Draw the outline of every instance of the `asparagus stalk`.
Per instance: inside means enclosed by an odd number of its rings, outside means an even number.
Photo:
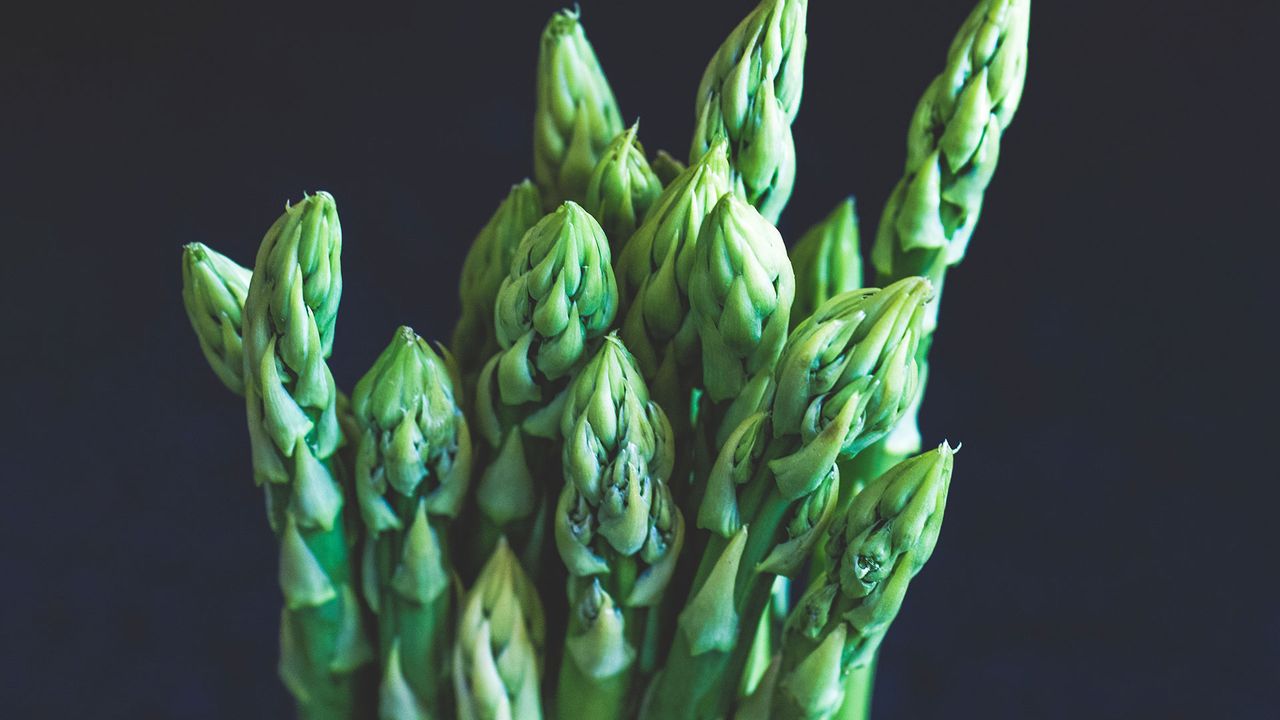
[[[487,361],[478,379],[475,420],[478,431],[487,443],[490,456],[477,485],[476,500],[483,524],[475,548],[486,558],[502,533],[519,549],[527,570],[536,578],[545,539],[548,490],[559,486],[559,471],[554,466],[565,390],[571,377],[590,357],[615,318],[617,291],[608,243],[597,221],[571,200],[539,221],[523,238],[514,255],[510,275],[503,280],[496,300],[495,323],[497,341],[503,349]]]
[[[243,396],[244,390],[242,324],[243,308],[251,277],[251,271],[201,243],[191,243],[184,247],[182,266],[183,289],[182,294],[185,309],[206,360],[219,379],[234,393]]]
[[[931,82],[918,103],[908,132],[906,170],[894,189],[882,215],[871,255],[879,284],[884,285],[905,277],[920,275],[930,279],[940,297],[948,267],[961,262],[981,212],[984,194],[996,168],[1002,134],[1012,121],[1021,98],[1025,80],[1030,0],[980,0],[960,29],[949,50],[944,70]],[[919,451],[921,441],[917,420],[921,393],[914,408],[884,441],[861,459],[861,477],[867,480],[907,456]],[[939,302],[935,302],[926,316],[919,360],[924,364],[936,326]]]
[[[932,292],[926,279],[910,278],[882,290],[870,289],[843,294],[828,301],[789,338],[775,373],[768,413],[755,413],[742,422],[728,438],[709,477],[697,524],[712,532],[664,670],[658,675],[647,709],[647,717],[724,717],[750,647],[739,639],[739,618],[755,619],[765,608],[774,574],[791,576],[802,564],[834,510],[839,482],[836,460],[852,456],[882,436],[902,414],[917,389],[916,352],[923,309]]]
[[[663,188],[669,186],[675,178],[686,170],[686,165],[665,150],[659,150],[651,163],[651,167],[654,173],[660,180]]]
[[[771,718],[822,720],[833,717],[841,706],[850,672],[869,665],[889,626],[899,612],[909,583],[930,557],[938,538],[953,467],[954,450],[944,443],[937,449],[899,463],[860,492],[831,529],[828,547],[831,570],[815,577],[786,624],[777,687],[773,695]],[[866,701],[863,697],[856,717],[866,718]]]
[[[792,327],[811,315],[823,302],[836,295],[863,287],[858,222],[854,199],[849,197],[843,200],[821,221],[809,229],[789,252],[795,276],[795,298],[791,314]]]
[[[360,670],[372,657],[353,584],[352,541],[343,517],[344,493],[334,474],[340,471],[333,455],[344,440],[336,412],[338,394],[325,359],[330,355],[341,287],[341,230],[332,196],[319,192],[290,207],[267,232],[259,250],[243,313],[243,352],[246,406],[256,481],[265,488],[269,521],[280,538],[280,584],[286,601],[282,617],[280,675],[297,702],[300,716],[311,719],[364,717],[369,707]]]
[[[807,0],[763,0],[730,34],[707,65],[697,93],[695,131],[690,153],[690,163],[703,155],[719,136],[728,138],[738,192],[772,222],[776,222],[791,195],[795,177],[795,149],[790,127],[799,110],[803,81],[803,65],[807,42],[805,33]]]
[[[542,605],[536,590],[510,549],[505,538],[501,538],[463,602],[452,665],[458,719],[463,720],[540,720],[542,716],[539,688],[543,665],[542,657],[546,628]]]
[[[592,172],[586,191],[584,207],[599,221],[610,243],[611,251],[616,255],[635,231],[661,192],[662,185],[645,158],[643,147],[636,138],[638,122],[617,136],[606,149]]]
[[[569,575],[570,626],[557,694],[557,717],[624,718],[632,700],[632,682],[638,670],[651,671],[652,657],[645,659],[646,622],[670,582],[684,536],[684,519],[673,503],[667,482],[676,455],[671,429],[661,408],[651,400],[634,360],[617,336],[611,334],[569,388],[562,421],[564,483],[555,518],[555,539]]]
[[[483,364],[499,350],[494,327],[494,304],[500,286],[510,269],[511,259],[524,234],[542,217],[540,196],[537,188],[527,179],[511,187],[509,193],[474,239],[464,260],[459,288],[461,315],[454,329],[451,348],[467,387],[463,397],[469,399],[473,397],[475,377]]]
[[[562,10],[552,16],[542,35],[537,72],[537,100],[534,119],[534,158],[535,180],[542,193],[544,208],[551,209],[568,199],[583,204],[591,174],[611,141],[623,130],[621,115],[607,80],[581,25],[578,11]]]
[[[408,327],[401,327],[367,374],[357,383],[351,403],[360,433],[355,477],[357,498],[369,537],[370,559],[364,570],[373,581],[367,585],[367,600],[378,615],[381,657],[385,659],[379,717],[389,720],[416,720],[439,715],[449,706],[447,674],[451,603],[452,567],[446,551],[445,524],[458,514],[470,479],[471,449],[469,434],[445,361]]]

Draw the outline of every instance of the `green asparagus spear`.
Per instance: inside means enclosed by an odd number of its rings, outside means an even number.
[[[811,315],[823,302],[837,294],[862,288],[862,268],[859,243],[858,219],[853,197],[843,200],[820,222],[808,230],[789,252],[795,276],[796,291],[791,316],[792,327]]]
[[[542,34],[537,73],[537,99],[534,122],[534,157],[535,179],[542,194],[544,207],[550,210],[566,200],[584,203],[590,175],[611,141],[623,130],[621,116],[612,92],[592,48],[585,35],[576,10],[561,10],[552,17]]]
[[[381,657],[388,660],[384,666],[379,717],[391,720],[417,720],[441,714],[450,704],[447,695],[446,667],[449,643],[452,565],[446,552],[445,533],[447,521],[457,516],[470,479],[471,449],[469,434],[445,361],[408,327],[401,327],[369,372],[357,383],[351,404],[360,430],[355,478],[357,498],[369,537],[369,558],[364,569],[374,581],[366,585],[367,600],[378,616]]]
[[[494,303],[500,286],[510,269],[512,255],[526,232],[542,217],[541,204],[538,189],[528,179],[513,186],[493,215],[475,237],[464,261],[459,288],[461,314],[453,333],[451,349],[468,387],[464,396],[470,401],[475,377],[481,367],[499,348],[494,331]]]
[[[686,165],[665,150],[659,150],[650,164],[654,173],[659,179],[664,189],[668,186],[682,173],[686,170]]]
[[[578,627],[571,626],[558,688],[557,715],[562,718],[625,718],[637,669],[634,660],[643,648],[650,609],[659,603],[672,576],[684,535],[684,519],[673,503],[667,481],[676,454],[671,429],[661,408],[651,400],[634,360],[618,338],[611,334],[569,388],[562,421],[564,483],[555,517],[555,538],[560,554],[570,573],[569,600]],[[606,639],[617,646],[606,652],[595,646]],[[583,643],[594,649],[584,653]]]
[[[490,457],[477,486],[476,500],[484,525],[476,546],[486,557],[500,533],[507,535],[519,551],[530,573],[537,576],[544,539],[548,493],[561,484],[555,463],[561,409],[569,379],[590,357],[615,318],[617,289],[607,240],[595,218],[570,200],[529,229],[515,253],[510,275],[504,279],[497,295],[495,321],[497,342],[503,349],[486,363],[479,376],[476,401],[476,426],[489,445]]]
[[[690,426],[690,399],[693,388],[701,383],[701,362],[698,333],[690,307],[689,286],[699,228],[716,201],[730,189],[727,145],[722,141],[713,145],[702,157],[667,186],[641,225],[624,247],[617,263],[623,318],[620,335],[635,359],[657,402],[666,410],[676,434],[684,435]]]
[[[663,189],[645,157],[643,147],[636,138],[638,121],[612,141],[593,170],[587,186],[584,207],[595,216],[604,230],[614,254],[618,253],[640,223]]]
[[[701,339],[703,382],[710,403],[707,412],[700,411],[700,420],[718,450],[727,434],[747,415],[758,410],[787,336],[794,293],[794,274],[782,239],[777,230],[759,212],[733,193],[725,193],[708,214],[700,230],[689,283],[691,305]]]
[[[817,575],[785,625],[778,685],[773,697],[771,717],[816,720],[830,719],[841,706],[847,674],[868,664],[901,606],[908,584],[928,560],[937,541],[952,473],[954,452],[945,442],[937,449],[899,463],[858,494],[847,511],[832,525],[828,547],[831,571]],[[865,703],[858,717],[865,717]]]
[[[541,600],[504,538],[501,538],[463,603],[453,655],[453,679],[457,704],[457,717],[462,720],[540,720],[542,716],[539,688],[543,665],[542,655],[546,629]]]
[[[365,717],[369,706],[359,669],[372,658],[354,586],[351,545],[343,514],[344,492],[337,480],[334,453],[344,440],[336,414],[337,392],[326,361],[332,347],[337,308],[341,293],[341,230],[332,197],[319,192],[288,208],[262,239],[243,313],[245,393],[255,478],[265,488],[269,519],[280,540],[280,583],[286,600],[282,618],[280,674],[298,703],[299,714],[308,720]]]
[[[242,326],[243,308],[251,277],[251,271],[201,243],[191,243],[184,247],[182,269],[184,306],[205,357],[215,374],[231,391],[240,396],[244,393]]]
[[[842,294],[826,302],[789,337],[775,372],[768,413],[753,413],[730,434],[710,474],[697,525],[714,533],[706,548],[666,666],[649,696],[648,717],[721,717],[726,713],[747,657],[749,643],[739,641],[739,618],[756,618],[765,609],[774,574],[791,576],[802,564],[834,510],[839,481],[834,462],[857,453],[883,435],[902,414],[917,389],[916,349],[925,304],[931,295],[928,281],[913,277],[882,290],[871,289]]]
[[[763,0],[727,37],[705,69],[697,94],[695,131],[690,153],[690,162],[697,160],[720,135],[729,139],[736,184],[743,196],[773,223],[777,221],[790,196],[795,178],[795,151],[791,128],[801,101],[806,40],[805,30],[808,0]]]

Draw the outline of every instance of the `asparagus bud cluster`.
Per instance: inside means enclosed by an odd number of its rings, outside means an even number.
[[[856,206],[848,195],[789,248],[775,224],[791,194],[797,165],[790,126],[799,112],[808,0],[761,0],[721,44],[701,78],[688,167],[663,151],[648,159],[635,124],[627,128],[576,9],[555,13],[542,33],[537,63],[532,178],[514,185],[470,244],[459,278],[460,312],[448,352],[402,325],[347,398],[329,368],[342,285],[342,234],[334,199],[321,191],[287,207],[262,240],[252,271],[198,242],[182,249],[183,304],[209,368],[246,406],[254,480],[263,488],[279,557],[281,678],[305,720],[560,719],[868,718],[875,658],[908,588],[937,543],[954,461],[949,444],[919,455],[919,411],[945,270],[961,260],[976,224],[1002,138],[1022,97],[1030,0],[978,0],[917,108],[909,130],[906,170],[889,200],[871,252],[878,287],[864,287]]]

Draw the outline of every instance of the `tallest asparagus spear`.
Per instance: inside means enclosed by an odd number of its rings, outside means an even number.
[[[336,451],[344,440],[336,415],[337,391],[326,361],[331,349],[342,280],[340,266],[341,232],[332,196],[320,192],[287,209],[266,234],[258,254],[243,313],[245,394],[255,479],[266,491],[269,519],[280,540],[280,584],[286,600],[282,616],[280,674],[298,703],[299,715],[307,720],[334,720],[367,716],[370,704],[359,668],[371,659],[371,650],[364,633],[351,570],[350,539],[343,519],[344,492],[335,477]]]
[[[791,124],[798,113],[803,82],[802,73],[807,42],[805,32],[808,0],[762,0],[721,45],[705,70],[696,96],[696,121],[689,162],[696,162],[721,135],[729,140],[736,181],[743,196],[772,222],[776,222],[791,195],[796,169]]]

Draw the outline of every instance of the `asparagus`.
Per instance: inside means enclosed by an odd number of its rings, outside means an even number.
[[[823,302],[836,295],[863,287],[857,214],[853,197],[843,199],[822,221],[808,230],[791,250],[790,256],[795,276],[796,292],[791,314],[792,327],[811,315]]]
[[[901,462],[866,487],[831,528],[828,546],[832,571],[816,576],[786,623],[777,687],[773,694],[771,717],[819,720],[832,717],[840,707],[845,691],[845,677],[853,670],[867,666],[900,608],[909,583],[929,558],[938,538],[953,467],[954,450],[944,443],[935,450]],[[855,717],[866,718],[865,700]]]
[[[452,664],[458,719],[463,720],[540,720],[542,716],[539,688],[543,665],[542,655],[546,629],[542,605],[536,590],[510,549],[505,538],[501,538],[470,591],[463,600]]]
[[[766,218],[775,223],[789,199],[795,179],[795,151],[791,128],[801,101],[806,40],[805,30],[808,0],[764,0],[738,25],[720,47],[705,70],[697,93],[695,131],[690,153],[690,163],[703,155],[719,136],[729,140],[737,188]]]
[[[646,218],[622,250],[617,265],[623,319],[620,334],[637,363],[658,404],[667,411],[676,435],[686,435],[691,425],[690,398],[702,375],[697,328],[690,309],[689,284],[699,230],[705,217],[720,196],[729,191],[729,170],[726,143],[718,142],[665,188]]]
[[[593,49],[585,36],[577,11],[561,10],[552,16],[542,35],[537,70],[537,100],[534,119],[534,161],[535,179],[542,194],[544,207],[550,209],[567,200],[584,203],[590,176],[609,143],[623,130],[620,111]]]
[[[638,122],[617,136],[604,151],[601,158],[592,172],[586,189],[584,207],[597,218],[610,242],[612,252],[618,253],[642,220],[662,190],[662,185],[645,158],[643,147],[636,138]]]
[[[251,271],[201,243],[191,243],[184,247],[182,264],[183,296],[184,306],[203,353],[211,368],[224,385],[238,396],[244,393],[242,323],[243,308],[251,277]]]
[[[351,544],[343,515],[344,491],[335,478],[335,452],[344,440],[336,415],[337,391],[325,360],[330,355],[341,287],[341,232],[333,198],[319,192],[288,208],[268,231],[260,248],[244,306],[243,347],[245,393],[255,480],[265,488],[269,521],[280,539],[280,584],[286,601],[282,616],[280,675],[298,703],[299,716],[310,719],[363,717],[366,706],[360,668],[372,658],[353,584]]]
[[[654,173],[659,179],[663,188],[669,186],[675,178],[686,170],[686,165],[665,150],[659,150],[650,164]]]
[[[528,571],[536,576],[545,533],[547,489],[558,486],[555,451],[564,392],[572,375],[590,356],[613,321],[617,304],[617,288],[607,241],[597,221],[577,204],[570,200],[529,229],[515,252],[509,276],[503,280],[496,299],[495,324],[497,341],[503,349],[488,360],[480,374],[477,387],[475,423],[491,454],[477,485],[476,501],[484,526],[476,548],[486,557],[500,534],[506,534],[520,551]]]
[[[882,436],[902,414],[917,389],[916,352],[924,306],[932,293],[927,279],[909,278],[886,288],[850,292],[832,298],[792,333],[777,364],[768,411],[751,414],[730,434],[710,474],[697,525],[712,532],[665,667],[650,694],[647,717],[724,717],[738,678],[745,663],[749,644],[739,641],[739,618],[754,619],[765,610],[773,574],[790,576],[800,567],[834,510],[839,482],[835,461],[852,456]]]
[[[378,615],[380,657],[385,659],[379,717],[391,720],[437,717],[448,705],[446,676],[452,571],[446,550],[445,523],[458,515],[470,478],[471,450],[469,434],[444,360],[410,328],[401,327],[367,374],[357,383],[351,403],[360,432],[355,474],[356,493],[369,539],[370,558],[365,564],[367,601]]]
[[[511,187],[509,193],[474,239],[464,260],[459,288],[461,315],[453,331],[451,348],[467,386],[466,398],[471,398],[475,377],[483,363],[499,350],[494,328],[494,304],[501,282],[508,275],[512,256],[522,237],[542,216],[538,189],[527,179]]]
[[[561,423],[565,482],[555,516],[555,540],[570,575],[569,602],[573,609],[557,696],[557,715],[562,718],[617,718],[627,709],[638,655],[645,670],[652,670],[652,651],[645,653],[646,624],[672,576],[684,535],[684,522],[667,486],[675,452],[671,428],[661,408],[651,400],[633,357],[615,335],[610,335],[569,387]]]
[[[774,368],[786,340],[795,288],[793,271],[782,239],[777,230],[754,208],[732,193],[726,193],[708,214],[699,233],[694,264],[690,274],[690,298],[702,347],[703,385],[712,407],[699,415],[716,450],[723,444],[726,435],[748,414],[759,409]]]
[[[908,131],[906,170],[894,189],[882,215],[871,256],[880,285],[905,277],[919,275],[929,278],[940,296],[947,268],[960,262],[979,218],[985,190],[996,168],[1001,135],[1011,122],[1020,101],[1025,80],[1030,0],[980,0],[960,29],[949,50],[945,69],[927,87],[917,106]],[[861,459],[863,479],[873,477],[899,460],[919,450],[918,403],[883,443]],[[926,315],[920,357],[924,364],[937,322],[937,301]]]

